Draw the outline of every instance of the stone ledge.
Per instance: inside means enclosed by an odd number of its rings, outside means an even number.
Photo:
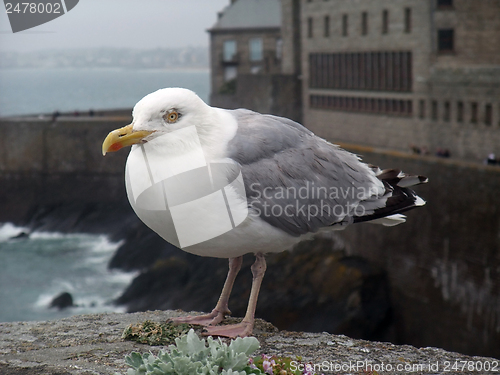
[[[132,351],[145,352],[151,350],[156,353],[158,348],[122,340],[120,335],[128,325],[150,320],[162,323],[169,318],[187,314],[179,311],[155,311],[129,314],[104,314],[82,315],[54,321],[0,323],[0,374],[5,375],[48,375],[77,375],[112,374],[117,371],[125,375],[127,367],[124,362],[124,356]],[[255,334],[261,344],[260,353],[290,357],[301,356],[304,362],[311,362],[318,366],[327,364],[333,370],[317,369],[326,374],[366,374],[373,369],[380,373],[410,373],[404,370],[404,366],[422,365],[422,368],[415,367],[411,374],[450,374],[455,373],[466,374],[471,373],[478,374],[487,372],[453,371],[452,365],[461,361],[471,361],[475,363],[500,362],[492,358],[472,357],[435,348],[416,348],[411,346],[351,339],[345,336],[334,335],[326,333],[280,332],[270,324],[259,320],[256,325]],[[392,372],[380,371],[382,364],[386,369],[390,365],[394,367]],[[356,368],[353,364],[372,363],[372,368],[362,365]],[[335,371],[335,365],[345,367]],[[398,364],[403,371],[396,371]],[[451,364],[445,369],[445,361]],[[499,364],[496,371],[500,371]]]

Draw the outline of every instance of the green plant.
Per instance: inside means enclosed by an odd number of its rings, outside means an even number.
[[[170,345],[167,351],[161,350],[157,357],[151,353],[142,354],[134,352],[125,357],[125,361],[131,368],[127,371],[127,375],[194,375],[198,374],[213,375],[237,375],[262,374],[262,371],[249,365],[249,356],[260,347],[258,340],[252,337],[233,339],[228,346],[219,339],[215,340],[210,336],[206,341],[198,337],[191,328],[187,335],[175,339],[175,345]]]
[[[274,375],[318,375],[315,371],[312,363],[302,363],[302,358],[297,356],[295,360],[289,357],[270,356],[263,354],[259,357],[249,359],[252,368],[257,368],[265,374]]]
[[[182,324],[176,325],[170,322],[162,323],[158,323],[147,320],[145,322],[134,325],[129,325],[124,331],[122,335],[122,339],[134,341],[144,344],[153,345],[168,345],[173,343],[176,338],[186,334],[191,327],[189,324]]]

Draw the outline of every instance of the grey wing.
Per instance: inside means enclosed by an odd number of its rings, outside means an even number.
[[[337,224],[345,224],[353,222],[357,216],[373,215],[376,210],[384,205],[385,186],[376,176],[374,170],[360,161],[358,157],[318,137],[301,125],[290,120],[274,116],[260,114],[246,110],[235,110],[231,113],[238,120],[238,131],[229,144],[228,156],[238,162],[241,166],[249,208],[268,223],[283,230],[291,235],[298,236]]]

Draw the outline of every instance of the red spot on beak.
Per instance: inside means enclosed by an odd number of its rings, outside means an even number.
[[[119,143],[115,143],[110,146],[109,151],[115,152],[116,151],[117,151],[124,147]]]

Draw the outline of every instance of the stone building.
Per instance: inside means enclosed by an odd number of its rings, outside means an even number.
[[[434,0],[379,0],[367,1],[323,0],[304,0],[301,4],[301,58],[303,82],[304,124],[318,134],[334,142],[347,142],[406,150],[411,146],[433,153],[440,149],[449,151],[453,157],[478,160],[493,152],[500,153],[500,1]]]
[[[211,105],[226,108],[236,108],[243,107],[266,113],[272,113],[300,120],[300,84],[294,75],[282,74],[282,54],[283,50],[281,6],[280,0],[233,0],[219,15],[219,19],[209,31],[210,35],[211,69],[211,81],[212,91],[210,99]]]
[[[294,118],[322,136],[334,142],[354,143],[408,151],[409,147],[434,154],[437,150],[448,150],[452,157],[482,161],[490,152],[500,156],[500,32],[500,0],[469,1],[465,0],[374,0],[370,1],[320,0],[233,0],[211,31],[212,73],[212,104],[228,108],[244,107]],[[252,47],[259,57],[252,58]]]

